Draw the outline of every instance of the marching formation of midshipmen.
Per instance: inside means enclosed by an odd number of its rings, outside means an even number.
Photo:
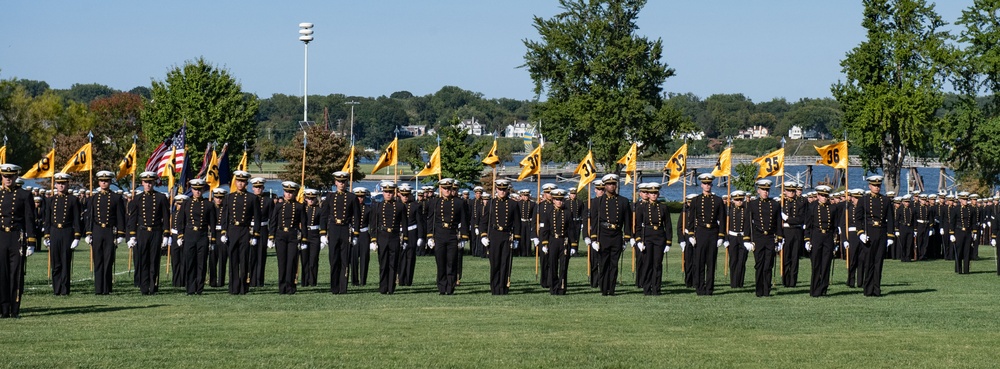
[[[36,239],[48,246],[54,294],[68,295],[73,251],[83,235],[93,251],[96,294],[111,293],[116,245],[127,239],[135,254],[135,283],[143,294],[156,294],[160,284],[159,268],[162,249],[172,246],[175,282],[190,294],[202,294],[205,283],[218,288],[228,283],[231,294],[246,294],[250,287],[262,286],[267,249],[274,249],[277,256],[278,293],[294,294],[298,285],[316,286],[320,250],[330,246],[331,293],[346,293],[349,276],[356,285],[364,285],[370,252],[378,253],[380,293],[392,295],[397,285],[412,286],[416,255],[423,249],[436,255],[438,292],[452,295],[461,278],[461,260],[464,248],[490,259],[490,291],[500,296],[509,292],[513,256],[539,254],[540,284],[554,294],[565,294],[569,264],[581,238],[591,250],[592,284],[610,296],[622,281],[618,269],[623,252],[630,244],[635,251],[636,286],[649,296],[661,294],[664,260],[676,232],[684,254],[685,282],[700,295],[712,295],[719,249],[726,248],[731,288],[742,288],[749,253],[754,253],[757,296],[770,296],[775,263],[781,257],[782,285],[796,287],[800,251],[808,252],[811,260],[810,296],[827,295],[833,256],[842,249],[848,259],[848,286],[863,287],[865,296],[880,296],[883,260],[915,261],[938,255],[955,261],[955,273],[967,274],[979,244],[995,245],[998,231],[991,226],[999,205],[996,198],[981,199],[970,193],[931,195],[916,193],[893,198],[891,193],[881,195],[882,176],[868,176],[869,191],[852,190],[836,194],[824,184],[804,196],[798,183],[784,182],[779,199],[770,197],[771,180],[757,180],[757,197],[737,190],[721,198],[712,192],[712,174],[698,175],[702,191],[687,198],[675,228],[666,204],[659,201],[660,183],[637,184],[641,196],[632,202],[618,194],[618,176],[610,173],[596,182],[595,196],[589,202],[576,198],[576,193],[545,184],[537,202],[526,189],[513,197],[509,180],[499,179],[493,185],[493,194],[478,187],[458,197],[458,180],[439,180],[440,196],[434,196],[433,187],[420,190],[415,199],[408,184],[381,183],[383,201],[366,201],[370,193],[360,186],[348,191],[349,173],[335,172],[337,190],[321,199],[317,190],[302,190],[305,204],[297,200],[301,185],[283,181],[284,196],[275,200],[263,195],[264,180],[243,171],[235,171],[233,192],[217,189],[206,199],[207,183],[199,178],[188,182],[193,196],[176,196],[173,210],[167,197],[152,189],[158,178],[154,171],[140,174],[144,190],[124,196],[108,189],[114,173],[98,171],[98,190],[78,196],[68,190],[69,174],[54,175],[55,189],[38,197],[17,186],[18,166],[3,164],[4,185],[0,192],[0,245],[7,257],[0,303],[4,317],[17,316],[23,281],[24,257],[33,253]],[[246,191],[248,181],[254,185],[253,193]]]

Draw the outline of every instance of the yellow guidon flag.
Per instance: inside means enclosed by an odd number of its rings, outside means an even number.
[[[527,156],[520,161],[520,165],[522,169],[517,180],[519,181],[529,176],[539,174],[541,169],[541,155],[542,145],[539,145]]]
[[[1,148],[0,146],[0,164],[5,163],[6,163],[6,153],[7,149],[6,146],[2,146]]]
[[[84,145],[75,153],[70,158],[68,162],[61,171],[63,173],[67,173],[88,171],[92,170],[92,143],[88,143]]]
[[[431,155],[428,162],[425,164],[425,168],[418,173],[417,176],[427,176],[436,175],[441,173],[441,159],[440,146],[438,146]]]
[[[212,193],[220,184],[219,163],[219,159],[217,154],[215,150],[213,149],[208,166],[205,180],[209,187],[209,193]]]
[[[497,154],[497,141],[498,140],[494,139],[492,147],[482,161],[482,163],[490,166],[495,167],[500,161],[500,160]]]
[[[349,156],[348,157],[342,168],[342,171],[348,173],[348,174],[353,173],[354,169],[354,155],[355,147],[353,144],[350,148]],[[304,191],[304,185],[303,187],[303,193]]]
[[[375,165],[371,173],[374,174],[379,170],[388,166],[393,165],[397,165],[398,161],[398,138],[394,138],[394,140],[386,147],[378,161]]]
[[[21,177],[26,179],[41,178],[46,178],[53,177],[55,173],[55,149],[53,149],[41,159],[30,169],[23,175]]]
[[[771,176],[783,176],[784,168],[783,162],[784,160],[784,148],[782,148],[753,160],[753,163],[760,165],[757,179]]]
[[[726,177],[731,175],[731,154],[732,148],[728,146],[720,155],[720,156],[714,168],[713,167],[712,175],[715,177]]]
[[[668,185],[671,185],[679,181],[686,171],[687,148],[687,144],[685,143],[672,155],[663,168],[664,171],[669,171]]]
[[[839,169],[847,169],[848,165],[848,148],[847,141],[842,141],[840,142],[820,147],[814,146],[821,158],[817,163]]]
[[[119,170],[116,176],[116,180],[119,180],[129,175],[135,175],[136,165],[135,167],[137,153],[136,155],[137,148],[134,142],[130,149],[122,160],[119,165]]]
[[[577,192],[581,192],[584,187],[585,187],[596,178],[597,171],[595,163],[593,158],[592,151],[588,151],[588,153],[578,166],[573,173],[575,175],[580,175],[580,181],[577,188]]]

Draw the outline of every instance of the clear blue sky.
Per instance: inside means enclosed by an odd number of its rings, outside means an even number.
[[[168,69],[200,56],[227,70],[241,82],[244,89],[266,99],[275,93],[302,95],[304,49],[298,38],[298,22],[315,23],[315,41],[309,45],[309,95],[343,94],[375,97],[402,90],[425,96],[449,84],[480,93],[489,98],[533,99],[532,82],[522,66],[525,49],[521,40],[539,38],[531,23],[534,15],[548,18],[560,11],[555,0],[309,1],[67,1],[7,0],[3,6],[4,19],[0,24],[0,78],[44,80],[53,88],[65,89],[76,83],[100,83],[123,91],[164,78]],[[664,61],[678,73],[664,84],[664,91],[695,94],[703,98],[716,93],[743,93],[757,103],[782,96],[792,102],[804,97],[829,97],[831,84],[842,78],[839,63],[844,54],[863,40],[861,0],[813,1],[740,1],[650,0],[640,15],[638,34],[664,40]],[[952,24],[972,0],[940,1],[936,11]]]

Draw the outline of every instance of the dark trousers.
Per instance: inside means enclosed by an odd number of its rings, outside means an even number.
[[[908,262],[914,260],[915,254],[914,243],[914,233],[912,229],[900,229],[898,238],[897,236],[893,246],[897,249],[896,255],[901,262]]]
[[[491,294],[496,295],[506,295],[509,291],[508,283],[510,278],[512,259],[512,236],[510,232],[503,232],[494,230],[490,230],[488,234],[489,244],[485,249],[490,262],[490,286]]]
[[[249,262],[250,248],[249,241],[252,236],[249,228],[237,226],[230,226],[227,231],[229,259],[229,294],[246,294],[249,290]],[[258,245],[255,247],[262,247],[262,245]]]
[[[782,281],[784,287],[796,287],[799,268],[799,259],[801,250],[804,246],[803,230],[800,226],[784,227],[784,242],[782,250],[782,266],[783,270]]]
[[[210,287],[222,287],[226,285],[226,280],[228,260],[228,245],[216,239],[214,249],[209,252],[209,271]]]
[[[94,266],[95,294],[100,295],[107,295],[112,292],[114,276],[115,253],[117,246],[114,242],[115,236],[112,228],[102,228],[96,225],[93,228],[91,249],[93,254]]]
[[[567,267],[568,266],[569,252],[568,241],[564,238],[550,240],[547,246],[548,253],[544,254],[544,259],[547,259],[547,263],[549,280],[548,284],[551,295],[566,295],[566,289]]]
[[[0,317],[15,317],[19,316],[20,303],[23,291],[24,265],[25,258],[22,254],[23,249],[20,240],[21,235],[19,231],[15,231],[7,232],[0,228]]]
[[[437,275],[436,282],[440,294],[445,295],[453,295],[457,282],[457,260],[459,256],[458,241],[458,234],[441,234],[440,232],[434,236],[435,243],[434,252],[437,268]]]
[[[881,291],[880,287],[885,253],[887,248],[887,238],[885,229],[873,229],[866,233],[868,236],[868,244],[862,247],[862,252],[866,254],[864,262],[864,271],[865,275],[864,288],[864,296],[881,296]]]
[[[72,228],[63,228],[61,229],[52,229],[50,239],[50,247],[49,251],[51,259],[52,275],[52,285],[54,295],[69,295],[72,275],[72,269],[73,251],[70,247],[74,239],[74,232]]]
[[[718,252],[717,245],[719,238],[717,230],[711,229],[698,229],[695,234],[697,244],[694,248],[693,253],[695,261],[694,268],[692,275],[694,286],[698,295],[711,295],[714,290],[714,284],[716,264]]]
[[[327,235],[330,247],[328,256],[330,267],[331,286],[330,291],[334,294],[346,294],[347,290],[349,271],[349,258],[351,246],[351,234],[347,226],[335,226],[330,228]]]
[[[636,288],[642,289],[645,284],[643,279],[647,276],[643,271],[645,267],[646,260],[641,255],[642,252],[639,250],[637,246],[632,246],[631,249],[632,254],[631,254],[633,270],[635,281],[634,281]]]
[[[684,282],[686,287],[691,288],[695,287],[694,279],[695,259],[695,245],[689,243],[689,240],[685,239],[684,242],[688,242],[687,246],[682,251]]]
[[[299,240],[297,236],[297,231],[293,231],[287,232],[279,230],[274,236],[273,241],[275,245],[278,267],[278,294],[294,294],[296,291],[296,280],[298,272]]]
[[[847,251],[848,255],[848,272],[847,285],[850,287],[861,287],[864,285],[866,278],[865,269],[863,266],[867,258],[867,254],[863,250],[864,246],[856,234],[851,234],[849,244],[850,246]]]
[[[737,236],[727,236],[727,240],[731,243],[728,248],[729,258],[729,265],[730,287],[733,288],[743,288],[744,284],[746,269],[746,264],[750,251],[744,247],[742,238]]]
[[[150,295],[154,294],[158,291],[161,253],[161,249],[163,238],[163,231],[155,228],[151,231],[140,227],[136,235],[137,242],[135,255],[137,264],[136,271],[140,290],[143,295]]]
[[[925,224],[917,224],[916,231],[916,238],[917,260],[925,260],[927,255],[928,248],[931,235],[928,234],[932,229]]]
[[[826,233],[813,237],[811,241],[811,251],[810,255],[812,268],[812,273],[810,281],[810,296],[815,297],[825,296],[827,293],[830,281],[830,271],[834,247],[834,233]]]
[[[600,275],[600,264],[599,262],[600,258],[597,252],[592,249],[593,248],[588,248],[587,253],[588,253],[590,274],[590,285],[593,289],[599,287]]]
[[[615,295],[619,266],[619,259],[623,249],[623,240],[621,235],[611,236],[606,236],[602,235],[598,237],[600,249],[597,253],[597,257],[600,267],[599,271],[598,282],[602,295],[611,296]]]
[[[974,247],[971,232],[956,230],[954,235],[956,239],[954,243],[955,257],[955,272],[959,274],[969,274],[971,263],[973,247]]]
[[[536,251],[539,258],[539,265],[540,279],[539,277],[540,286],[544,288],[549,288],[552,276],[549,274],[550,270],[549,265],[549,259],[543,253],[541,249],[541,245],[540,244],[536,247]]]
[[[362,232],[358,237],[357,243],[351,246],[349,255],[350,261],[351,283],[356,286],[365,286],[367,283],[367,278],[369,270],[370,258],[370,237],[366,232]]]
[[[662,242],[651,242],[651,238],[646,238],[644,241],[645,250],[640,252],[637,257],[641,262],[638,264],[641,266],[640,270],[642,284],[641,287],[645,295],[661,295],[664,253],[665,244]]]
[[[176,261],[178,263],[183,263],[183,269],[186,274],[184,278],[187,294],[202,294],[205,284],[206,266],[205,262],[209,243],[208,236],[205,232],[197,231],[186,231],[184,235],[183,250],[183,258]]]
[[[266,274],[266,265],[268,250],[266,246],[269,235],[266,226],[262,226],[258,237],[257,246],[251,247],[248,266],[250,278],[249,287],[261,287],[265,285],[264,283]]]
[[[300,250],[301,266],[301,270],[300,285],[304,287],[311,286],[317,286],[318,282],[318,264],[320,249],[320,237],[317,230],[309,230],[307,237],[307,248],[304,250]]]
[[[417,249],[416,242],[417,238],[413,237],[410,237],[405,248],[402,248],[399,275],[399,284],[402,286],[411,286],[413,282],[414,271],[415,267]]]
[[[168,247],[171,260],[171,267],[170,272],[172,273],[171,278],[173,288],[174,287],[186,287],[186,280],[187,272],[185,268],[186,264],[185,259],[184,247],[178,246],[177,242],[178,238],[177,234],[171,237],[171,242]]]
[[[759,237],[753,240],[754,246],[753,252],[755,257],[755,288],[757,297],[765,297],[770,296],[772,281],[775,255],[775,239],[771,236]]]
[[[393,294],[396,287],[397,278],[399,274],[400,254],[401,241],[397,234],[391,234],[387,236],[379,236],[376,241],[378,249],[377,256],[379,264],[379,292],[383,294]]]

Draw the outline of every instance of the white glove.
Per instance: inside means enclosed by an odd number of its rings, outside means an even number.
[[[634,239],[629,239],[629,244],[634,247],[636,244],[636,240]]]
[[[682,252],[686,249],[687,243],[683,241],[679,243],[681,244],[680,245]]]
[[[270,239],[267,242],[267,246],[269,249],[273,249],[275,246],[274,240]]]
[[[540,241],[538,238],[531,238],[531,240],[534,246],[537,247],[539,245]]]
[[[777,243],[776,247],[776,251],[779,252],[783,249],[783,246],[784,240],[780,241],[782,242]]]
[[[324,248],[328,246],[328,244],[326,243],[321,243],[320,246],[321,250],[326,249]]]
[[[894,244],[894,240],[890,239],[888,239],[887,242],[887,248]]]
[[[781,213],[782,220],[787,221],[789,217],[786,213],[782,212]],[[785,225],[787,226],[787,222]]]
[[[722,247],[724,243],[724,240],[722,239],[718,239],[717,242],[717,247]]]
[[[486,237],[482,237],[480,241],[485,246],[489,246],[489,239]]]
[[[324,235],[323,234],[320,238],[321,243],[326,244],[328,244],[328,236]]]
[[[89,245],[93,244],[92,243],[92,237],[91,235],[87,235],[85,238],[85,242]]]
[[[31,256],[34,252],[34,247],[32,246],[28,246],[25,253],[25,256]]]
[[[123,237],[117,237],[115,240],[115,244],[120,244],[124,242],[125,241]]]
[[[308,246],[308,244],[306,243],[300,243],[299,245],[299,249],[302,250],[306,250]]]
[[[220,238],[220,241],[225,244],[228,243],[228,237],[226,235],[222,235]]]
[[[600,246],[599,242],[592,242],[591,244],[591,248],[595,251],[599,251],[600,250]]]
[[[578,252],[577,251],[575,248],[571,248],[570,251],[570,256],[576,256],[574,255]]]
[[[645,250],[645,246],[643,242],[636,242],[635,245],[641,252]]]
[[[427,244],[430,249],[434,249],[436,243],[435,242],[433,238],[431,238],[427,240]]]
[[[931,229],[930,231],[929,229],[928,236],[932,236],[933,234],[933,229]]]
[[[161,244],[161,249],[165,249],[169,247],[171,242],[172,241],[170,237],[163,237]]]
[[[476,235],[479,235],[480,233],[480,231],[478,227],[477,226],[474,230]]]
[[[416,242],[417,247],[422,247],[424,243],[424,240],[422,238],[418,238]]]
[[[751,242],[743,242],[743,246],[749,251],[752,251],[754,248],[754,244]]]
[[[377,243],[373,242],[371,242],[369,246],[370,250],[373,251],[377,251]]]
[[[688,241],[689,245],[694,246],[696,243],[696,239],[692,236],[688,238]]]
[[[519,242],[518,240],[514,240],[512,243],[512,249],[517,249],[519,246]]]
[[[546,254],[548,253],[548,249],[547,246],[542,246],[542,249],[541,247],[542,252]]]
[[[589,246],[590,246],[592,242],[591,238],[587,237],[586,237],[584,241],[585,244]]]
[[[461,250],[465,248],[467,241],[460,241],[458,244],[458,248]]]
[[[250,246],[256,246],[258,241],[257,241],[256,237],[252,237],[249,242]]]
[[[868,237],[867,235],[862,233],[863,234],[859,235],[859,238],[862,243],[867,243],[868,241]]]
[[[214,251],[215,247],[215,242],[210,242],[208,248],[210,251]]]
[[[849,249],[850,245],[851,244],[847,241],[845,241],[844,240],[843,245],[845,249]]]
[[[353,237],[352,236],[351,241],[352,246],[356,246],[358,241],[358,239],[357,237]]]
[[[727,248],[730,246],[730,242],[728,241],[724,241],[723,244],[724,247]]]
[[[952,242],[956,242],[956,237],[953,235],[952,234],[949,238],[950,241]]]
[[[48,248],[49,246],[50,248],[51,242],[50,238],[44,238],[43,240],[43,244]]]
[[[135,237],[130,237],[128,241],[127,242],[127,246],[130,248],[132,248],[136,246],[137,244],[137,242]],[[225,237],[224,235],[223,237]]]
[[[71,249],[75,249],[78,245],[79,244],[79,240],[78,239],[74,239],[71,243],[70,247]]]
[[[976,241],[978,237],[978,233],[973,233],[972,236],[973,241]]]
[[[810,244],[812,243],[808,241],[806,242],[805,243],[805,248],[807,251],[811,251],[812,245]]]
[[[944,231],[943,228],[939,230],[939,234],[941,235],[944,235]]]
[[[628,244],[623,242],[622,246],[622,250],[625,250],[628,246]]]
[[[401,245],[402,249],[405,250],[408,248],[408,242],[402,242]]]
[[[670,246],[665,246],[664,248],[664,252],[665,254],[669,252],[670,248]]]
[[[996,239],[991,239],[990,241],[990,245],[994,247],[996,247]]]
[[[782,223],[782,227],[783,227],[787,228],[791,226],[787,223]]]
[[[183,238],[178,238],[177,241],[178,248],[179,247],[183,245]]]
[[[893,233],[896,235],[894,236],[899,237],[900,235],[901,234],[897,231]]]

